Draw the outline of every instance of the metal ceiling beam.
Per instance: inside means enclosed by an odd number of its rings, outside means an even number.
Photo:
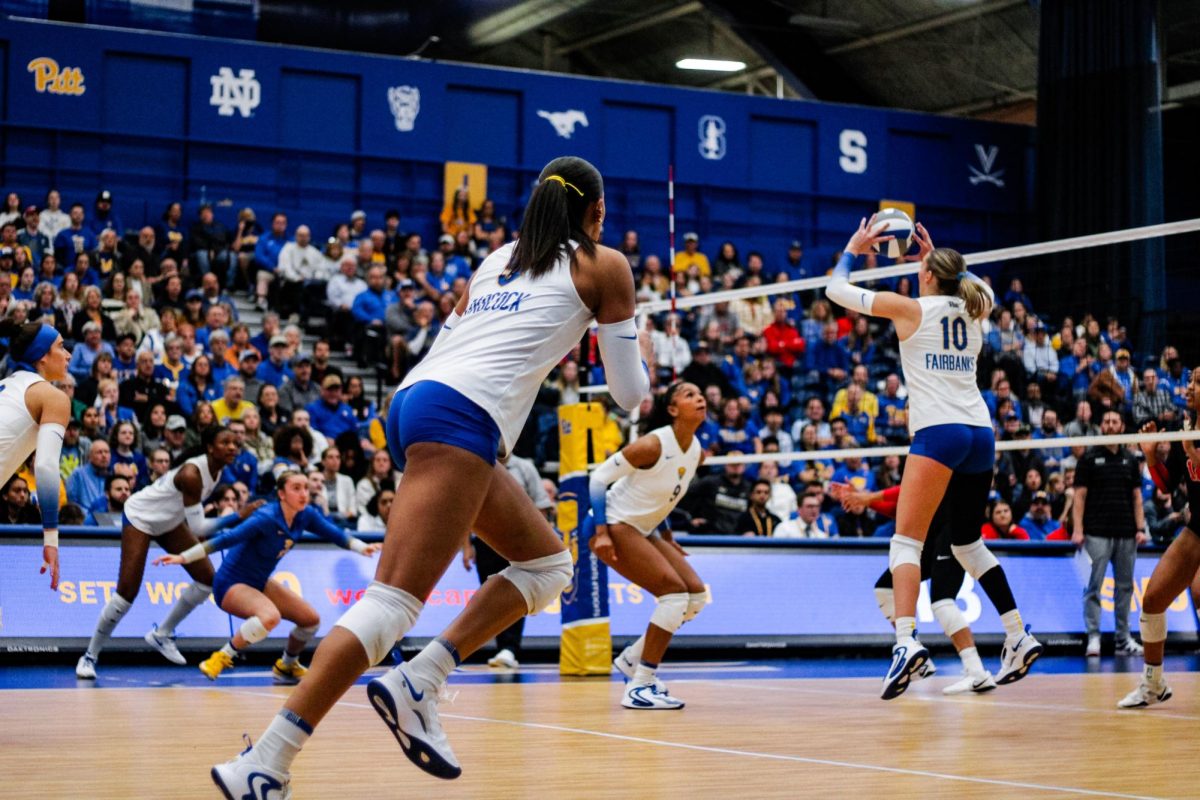
[[[1194,98],[1200,97],[1200,81],[1193,81],[1168,87],[1165,94],[1166,101],[1171,102],[1176,102]]]
[[[908,24],[828,49],[826,55],[836,55],[852,52],[905,38],[921,33],[1017,7],[1029,7],[1028,0],[987,0],[978,4]]]
[[[724,77],[717,81],[707,84],[705,88],[714,89],[726,89],[743,86],[750,81],[758,81],[777,74],[771,65],[764,65],[757,68],[750,69]]]
[[[475,47],[486,47],[500,44],[529,32],[591,4],[592,0],[525,0],[512,7],[488,16],[471,25],[467,32],[468,42]]]
[[[1036,86],[1026,90],[1017,90],[985,99],[939,109],[931,113],[951,115],[968,115],[986,110],[1008,106],[1024,101],[1037,101],[1037,90]]]
[[[657,26],[678,18],[696,13],[703,9],[703,3],[694,1],[675,6],[642,17],[557,48],[556,55],[562,56],[651,27]]]

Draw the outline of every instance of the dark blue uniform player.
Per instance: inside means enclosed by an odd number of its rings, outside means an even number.
[[[239,650],[266,638],[283,618],[295,623],[282,657],[276,661],[273,670],[277,683],[298,683],[307,670],[298,663],[298,656],[318,630],[320,621],[317,611],[301,597],[279,582],[269,580],[278,563],[307,530],[344,548],[369,557],[382,547],[378,544],[366,544],[330,522],[317,510],[309,506],[308,481],[299,471],[281,474],[277,487],[278,500],[260,509],[243,522],[177,555],[167,555],[154,560],[156,565],[185,564],[197,561],[214,551],[230,549],[213,581],[213,597],[221,609],[244,620],[239,630],[226,645],[200,664],[201,672],[211,680],[233,665],[233,657]]]

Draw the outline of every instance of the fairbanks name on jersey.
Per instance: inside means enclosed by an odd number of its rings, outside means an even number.
[[[452,330],[442,330],[433,349],[406,377],[397,391],[429,379],[453,388],[488,412],[501,434],[500,456],[512,451],[540,387],[548,374],[581,338],[594,316],[576,292],[570,264],[576,245],[573,241],[549,272],[534,281],[521,272],[504,277],[516,243],[505,245],[485,259],[470,282],[468,306]]]
[[[976,369],[982,344],[982,331],[979,323],[968,314],[961,298],[945,295],[930,295],[917,298],[922,310],[921,322],[913,334],[900,342],[902,368],[909,395],[908,408],[911,434],[927,427],[945,424],[960,424],[991,428],[991,419],[976,382]]]

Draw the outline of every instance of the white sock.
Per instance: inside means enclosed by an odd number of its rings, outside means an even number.
[[[292,711],[283,708],[275,717],[254,746],[251,752],[254,758],[261,764],[279,772],[288,773],[292,763],[312,733],[312,727]]]
[[[173,634],[178,624],[194,610],[206,601],[213,591],[210,586],[195,581],[183,589],[179,594],[177,600],[169,614],[158,629],[158,634],[165,637]]]
[[[221,648],[220,652],[224,653],[231,658],[231,659],[235,657],[238,651],[233,645],[231,639]]]
[[[100,652],[118,623],[127,614],[131,607],[131,603],[119,594],[114,593],[102,610],[85,654],[94,660],[97,660]]]
[[[637,665],[641,658],[645,643],[645,633],[634,642],[628,646],[624,652],[625,656],[630,663]]]
[[[1005,629],[1009,639],[1013,639],[1018,638],[1024,634],[1024,624],[1018,609],[1014,609],[1001,615],[1001,620]]]
[[[969,675],[978,675],[984,672],[982,662],[976,647],[968,647],[958,653],[963,664],[964,674]]]
[[[652,667],[644,661],[639,660],[638,665],[632,678],[630,683],[637,686],[649,684],[654,684],[656,677],[656,667]]]
[[[299,658],[299,654],[294,655],[287,653],[285,650],[282,656],[282,661],[285,666],[292,666],[296,664]]]
[[[1161,664],[1157,665],[1153,665],[1146,663],[1144,669],[1144,682],[1149,685],[1154,686],[1158,686],[1163,680],[1163,667]]]
[[[909,616],[897,617],[895,622],[896,628],[896,641],[899,643],[905,642],[914,638],[916,623],[915,617]]]
[[[431,642],[415,657],[407,663],[407,671],[419,690],[436,690],[443,684],[459,663],[457,651],[453,644],[439,637]]]

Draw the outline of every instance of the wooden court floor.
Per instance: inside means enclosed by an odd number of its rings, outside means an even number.
[[[943,698],[939,678],[888,704],[877,699],[875,679],[714,679],[672,681],[672,691],[689,703],[679,712],[632,712],[619,708],[621,684],[595,681],[455,685],[455,702],[443,705],[443,721],[465,771],[460,779],[444,783],[411,767],[366,702],[363,686],[354,687],[324,723],[295,765],[292,787],[296,798],[731,798],[909,798],[1200,797],[1200,675],[1170,675],[1176,697],[1163,706],[1141,711],[1118,711],[1114,702],[1134,685],[1137,674],[1037,675],[982,697]],[[242,731],[257,736],[280,706],[286,688],[204,687],[9,690],[0,692],[0,798],[218,798],[207,769],[239,751]]]

